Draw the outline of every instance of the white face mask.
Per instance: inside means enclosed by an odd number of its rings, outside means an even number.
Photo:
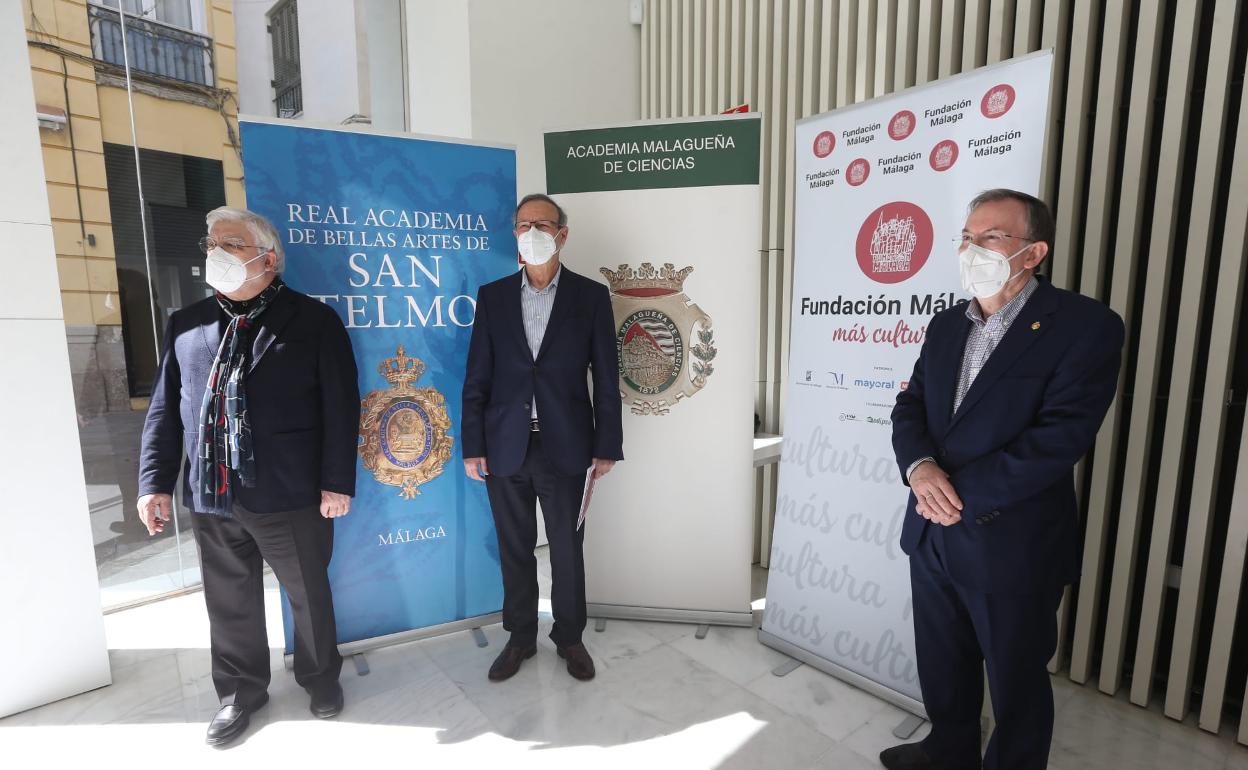
[[[1012,280],[1024,271],[1011,273],[1010,262],[1034,243],[1026,246],[1008,257],[996,251],[985,248],[971,242],[959,253],[961,285],[965,291],[979,299],[987,299],[997,294]]]
[[[555,254],[558,250],[554,236],[544,232],[536,227],[532,227],[517,237],[518,250],[525,263],[537,266],[547,263]]]
[[[205,280],[213,288],[223,294],[229,294],[237,291],[247,282],[262,277],[264,273],[250,278],[246,276],[246,265],[266,256],[267,252],[261,254],[245,262],[219,246],[208,253],[206,257]]]

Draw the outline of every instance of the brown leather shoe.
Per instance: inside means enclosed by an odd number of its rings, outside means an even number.
[[[587,681],[595,678],[595,667],[592,659],[582,642],[571,646],[558,648],[558,656],[567,660],[567,669],[570,675],[581,681]]]
[[[517,647],[507,644],[489,669],[488,680],[496,682],[500,682],[510,678],[518,672],[524,660],[533,657],[536,653],[536,646],[522,647]]]

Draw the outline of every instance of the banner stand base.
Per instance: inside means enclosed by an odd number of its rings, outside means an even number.
[[[777,677],[784,677],[801,667],[803,663],[796,659],[791,659],[773,669],[771,673]]]
[[[893,730],[893,735],[897,738],[903,740],[907,740],[924,724],[926,720],[912,714],[906,716],[904,720]]]
[[[484,648],[488,646],[488,640],[480,626],[476,626],[471,629],[476,644],[478,648]]]
[[[365,676],[370,673],[370,669],[363,653],[358,653],[350,657],[353,663],[357,674],[357,676]]]
[[[753,627],[754,619],[752,611],[735,612],[641,607],[621,605],[589,603],[587,607],[587,614],[600,622],[605,619],[615,619],[683,623],[703,626],[716,625],[740,627]],[[699,638],[705,637],[704,632]]]
[[[901,693],[886,687],[824,658],[820,657],[760,628],[758,638],[761,643],[783,653],[892,704],[925,721],[927,716],[922,703]]]
[[[451,622],[338,645],[339,652],[345,659],[371,650],[437,637],[465,630],[476,629],[502,621],[502,612],[497,612]],[[293,669],[293,654],[287,652],[283,657],[286,670]]]

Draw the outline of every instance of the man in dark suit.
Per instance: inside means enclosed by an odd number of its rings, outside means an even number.
[[[893,413],[893,443],[899,467],[912,492],[900,542],[910,561],[918,671],[932,732],[921,742],[884,750],[880,762],[894,770],[980,768],[983,671],[986,665],[996,727],[981,763],[991,770],[1045,769],[1054,721],[1052,690],[1046,666],[1056,649],[1056,613],[1064,586],[1078,578],[1078,527],[1073,468],[1092,445],[1116,389],[1124,336],[1123,320],[1102,303],[1056,288],[1034,274],[1052,248],[1053,218],[1044,202],[1017,191],[998,189],[982,193],[971,203],[959,250],[962,286],[975,299],[935,315],[907,388],[899,393]]]
[[[336,716],[343,706],[335,620],[327,569],[333,549],[333,518],[347,514],[355,482],[355,460],[360,408],[356,366],[346,330],[334,310],[285,286],[280,279],[283,256],[278,233],[266,219],[245,210],[220,208],[207,215],[209,235],[200,242],[206,258],[206,277],[215,295],[172,314],[165,329],[161,361],[143,431],[137,510],[152,536],[161,532],[172,514],[172,493],[181,472],[184,504],[192,513],[211,628],[212,672],[221,707],[208,729],[207,743],[222,746],[245,731],[251,713],[266,703],[271,664],[265,626],[262,562],[267,561],[287,593],[294,616],[294,670],[297,682],[311,694],[311,713],[322,718]]]
[[[592,466],[595,478],[605,475],[622,456],[621,402],[618,383],[618,360],[612,309],[607,288],[560,265],[558,254],[568,237],[567,216],[554,200],[544,195],[528,195],[518,205],[513,222],[524,269],[480,288],[463,389],[462,441],[467,476],[486,482],[497,531],[504,587],[503,626],[512,636],[488,673],[491,681],[507,680],[518,671],[523,661],[536,653],[538,592],[536,568],[536,500],[540,499],[549,543],[554,624],[550,636],[571,675],[583,681],[594,678],[594,663],[580,639],[586,623],[583,533],[577,522],[587,471]],[[593,381],[592,401],[587,381],[587,370]]]

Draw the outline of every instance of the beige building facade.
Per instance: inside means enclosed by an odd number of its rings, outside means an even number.
[[[243,205],[244,196],[237,138],[237,82],[233,9],[229,0],[28,0],[23,8],[67,335],[80,420],[144,404],[157,356],[156,336],[170,312],[205,295],[198,272],[195,240],[202,231],[202,213],[220,204]],[[141,176],[144,191],[142,212],[137,181]],[[126,86],[126,58],[130,65],[130,91]],[[123,10],[127,45],[122,45]]]

